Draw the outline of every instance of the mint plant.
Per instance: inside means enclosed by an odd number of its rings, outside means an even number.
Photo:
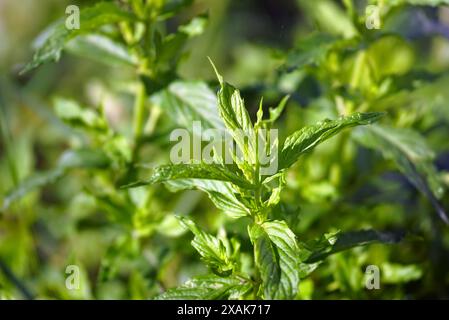
[[[241,159],[234,152],[235,166],[223,165],[223,159],[218,158],[216,164],[183,164],[169,165],[156,168],[148,179],[128,185],[128,187],[164,182],[179,189],[197,188],[207,193],[218,209],[235,218],[249,217],[247,227],[248,235],[253,248],[253,269],[251,273],[242,270],[239,253],[241,243],[236,239],[228,239],[225,234],[216,237],[203,231],[191,220],[185,217],[180,217],[182,224],[189,228],[195,236],[191,244],[198,252],[213,274],[191,280],[181,287],[167,291],[157,298],[164,299],[221,299],[234,298],[294,299],[298,293],[301,271],[307,268],[301,256],[305,251],[301,250],[296,236],[284,220],[273,220],[272,212],[281,199],[282,191],[285,186],[285,175],[288,168],[295,164],[302,155],[346,128],[373,123],[381,117],[383,113],[358,113],[335,120],[325,120],[313,126],[305,127],[289,136],[283,143],[278,157],[273,158],[280,163],[277,172],[266,176],[262,175],[258,150],[261,140],[267,139],[267,133],[260,137],[259,130],[270,129],[280,115],[286,103],[286,98],[275,108],[270,110],[270,118],[264,119],[262,101],[257,114],[257,121],[253,124],[247,111],[239,90],[224,81],[223,77],[217,72],[220,88],[217,97],[219,114],[231,136],[242,151]],[[280,141],[274,140],[269,143],[276,146]],[[242,133],[246,133],[248,140],[244,139]],[[267,151],[273,149],[268,146]]]

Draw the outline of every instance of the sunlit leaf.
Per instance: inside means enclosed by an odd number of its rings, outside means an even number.
[[[215,276],[203,276],[201,277],[197,277],[190,280],[180,287],[168,290],[167,292],[163,293],[156,297],[157,300],[216,300],[235,299],[242,296],[252,288],[251,284],[244,280],[236,277],[226,277],[226,278]]]
[[[176,81],[168,86],[168,88],[157,94],[152,97],[152,101],[161,107],[165,114],[171,118],[175,123],[183,127],[190,129],[192,125],[193,121],[201,121],[203,128],[212,128],[224,130],[224,124],[218,114],[217,100],[215,95],[211,89],[203,82],[185,81]]]
[[[196,179],[211,180],[215,180],[229,182],[244,188],[253,188],[252,184],[241,176],[231,171],[226,166],[218,164],[180,164],[176,165],[167,165],[158,167],[154,169],[151,176],[145,180],[135,182],[123,187],[125,188],[129,188],[173,180]]]
[[[249,215],[250,213],[249,209],[236,197],[234,188],[232,187],[231,183],[216,180],[194,179],[182,179],[178,180],[172,180],[165,183],[170,190],[175,191],[190,189],[198,189],[207,193],[207,194],[216,207],[224,212],[232,218],[237,218]]]
[[[255,261],[263,282],[262,287],[263,295],[265,299],[292,299],[296,296],[299,285],[299,249],[295,236],[284,221],[266,221],[260,225],[256,224],[249,227],[249,232],[251,240],[254,246]]]
[[[296,162],[300,156],[306,152],[310,151],[319,144],[339,133],[343,129],[360,125],[365,125],[370,124],[378,120],[383,114],[374,112],[372,113],[357,113],[335,120],[326,120],[314,125],[305,127],[289,136],[285,141],[280,156],[280,169],[288,168]]]
[[[445,4],[449,4],[449,0],[386,0],[382,0],[382,3],[386,5],[393,6],[397,6],[407,4],[413,5],[417,5],[436,6]]]
[[[213,66],[220,84],[220,89],[217,95],[218,99],[218,106],[220,115],[233,138],[242,152],[247,162],[251,163],[255,163],[255,135],[253,126],[249,115],[239,90],[224,81],[223,77],[218,72],[211,60],[212,67]]]
[[[221,276],[229,276],[235,268],[235,264],[232,260],[232,252],[229,252],[229,247],[225,246],[223,240],[213,236],[199,229],[193,221],[185,217],[179,217],[179,218],[183,225],[187,227],[195,236],[192,242],[192,246],[196,249],[201,256],[203,261],[209,266],[214,273]]]
[[[381,279],[382,283],[389,284],[396,284],[405,283],[418,280],[423,276],[423,272],[422,268],[417,265],[412,264],[408,265],[403,265],[391,263],[385,263],[382,264],[380,269],[382,270],[381,275]]]

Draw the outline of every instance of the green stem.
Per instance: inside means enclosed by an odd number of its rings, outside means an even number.
[[[262,210],[263,209],[261,196],[262,196],[261,184],[260,177],[260,172],[259,151],[259,145],[258,132],[258,128],[255,128],[255,149],[256,149],[254,173],[253,181],[256,187],[255,194],[256,205],[259,212],[256,212],[256,217],[260,214],[260,210]]]
[[[256,243],[251,241],[253,244],[253,256],[254,270],[253,279],[252,284],[253,282],[253,294],[256,300],[260,298],[258,294],[260,290],[260,287],[262,283],[262,280],[259,268],[258,269],[256,258]],[[256,221],[253,223],[257,223],[257,221]],[[251,235],[249,235],[250,237],[251,239]]]
[[[34,294],[27,287],[13,272],[1,258],[0,260],[0,270],[4,275],[6,279],[8,279],[11,283],[15,285],[22,294],[25,299],[29,300],[33,300],[34,298]]]
[[[254,223],[259,224],[263,222],[266,218],[263,214],[262,193],[262,187],[260,177],[259,147],[258,130],[256,126],[255,131],[255,148],[256,150],[254,172],[253,182],[256,187],[254,197],[255,195],[256,206],[257,210],[253,215]],[[258,295],[260,287],[262,280],[258,268],[256,267],[254,276],[255,280],[253,284],[253,293],[255,298],[257,299],[261,298]],[[254,245],[253,252],[253,256],[254,266],[256,266],[256,252],[256,248]]]
[[[133,124],[134,132],[133,136],[134,146],[134,154],[133,159],[135,159],[139,148],[141,139],[143,132],[145,121],[145,109],[146,95],[146,91],[145,87],[143,83],[139,82],[136,94],[134,109],[134,119]]]
[[[13,158],[11,140],[11,135],[9,129],[7,125],[7,117],[6,112],[4,109],[2,101],[0,99],[0,130],[2,139],[5,146],[5,153],[11,176],[14,187],[17,187],[19,183],[19,177],[17,169],[15,162]]]
[[[134,33],[132,29],[131,24],[128,22],[123,22],[119,23],[119,28],[123,38],[125,40],[126,44],[131,45],[134,41]]]

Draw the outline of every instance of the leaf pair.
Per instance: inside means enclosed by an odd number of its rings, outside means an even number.
[[[299,286],[299,248],[294,234],[283,221],[267,221],[263,223],[251,225],[248,230],[252,242],[254,246],[255,262],[260,273],[262,282],[260,286],[261,295],[266,299],[292,299],[296,296]],[[213,299],[238,298],[248,291],[253,288],[253,284],[244,279],[232,274],[236,264],[232,262],[230,244],[225,245],[222,240],[212,236],[200,230],[191,220],[184,218],[179,218],[195,235],[192,244],[209,267],[217,274],[226,278],[219,278],[215,276],[195,279],[178,288],[170,290],[157,298],[160,299]],[[217,291],[211,293],[209,285],[213,285]],[[235,256],[239,253],[234,251]]]

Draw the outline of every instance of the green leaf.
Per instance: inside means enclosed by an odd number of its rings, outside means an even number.
[[[121,263],[131,256],[135,256],[137,254],[136,249],[136,239],[128,235],[122,235],[116,239],[107,249],[103,257],[102,257],[98,276],[98,280],[101,284],[116,277],[119,272],[120,264]]]
[[[132,21],[136,18],[128,12],[122,10],[119,6],[112,2],[100,2],[93,6],[80,10],[80,29],[67,30],[65,18],[60,20],[54,24],[40,36],[39,42],[40,42],[32,61],[26,65],[22,72],[23,73],[35,68],[44,63],[51,61],[59,61],[63,50],[68,42],[78,36],[92,32],[97,30],[104,25],[126,21]]]
[[[396,85],[399,89],[375,102],[377,110],[391,110],[393,113],[400,106],[407,106],[408,112],[401,115],[400,118],[410,118],[405,122],[414,121],[424,121],[425,127],[432,126],[441,121],[449,122],[449,108],[446,107],[445,101],[449,100],[449,91],[445,89],[449,86],[449,76],[446,75],[438,77],[426,73],[419,75],[410,73],[398,80],[397,78]],[[418,77],[423,79],[420,84],[416,84],[412,81]]]
[[[380,266],[380,270],[382,270],[381,275],[381,279],[382,283],[389,284],[393,284],[406,283],[412,281],[419,280],[423,276],[423,272],[422,268],[417,265],[409,264],[411,265],[405,265],[389,263],[385,262]]]
[[[200,35],[203,33],[207,26],[208,22],[209,19],[207,14],[203,14],[193,18],[190,22],[184,25],[180,26],[178,30],[183,33],[187,35],[188,37],[192,37]]]
[[[247,163],[255,163],[255,135],[253,126],[249,114],[245,107],[243,99],[241,98],[239,90],[224,81],[222,76],[218,72],[213,62],[209,59],[215,71],[220,84],[220,89],[217,94],[219,111],[220,115],[233,138],[242,152]],[[248,141],[244,138],[248,138]]]
[[[417,189],[425,195],[431,202],[441,219],[449,225],[449,220],[443,207],[438,200],[444,192],[444,188],[442,183],[433,164],[434,152],[428,147],[424,138],[417,132],[410,129],[388,127],[376,125],[359,131],[356,137],[358,141],[367,147],[381,152],[385,158],[393,160],[401,171]]]
[[[116,196],[116,194],[108,193],[101,191],[103,190],[89,189],[86,188],[86,193],[91,195],[95,199],[96,205],[104,211],[111,222],[119,224],[128,228],[135,228],[135,221],[136,215],[132,215],[137,209],[129,203],[125,201],[121,198]]]
[[[71,126],[75,128],[80,128],[94,131],[103,133],[108,131],[108,125],[105,119],[101,116],[95,111],[87,108],[83,108],[75,101],[59,97],[54,99],[54,109],[58,117],[66,123]]]
[[[121,187],[124,188],[131,188],[161,182],[166,182],[173,191],[184,189],[199,189],[207,193],[210,198],[217,207],[234,218],[245,216],[249,214],[249,210],[236,198],[232,184],[236,185],[245,189],[253,189],[253,186],[247,180],[229,169],[225,166],[217,164],[181,164],[177,165],[167,165],[155,168],[150,178],[132,183]]]
[[[54,183],[63,176],[64,170],[60,168],[58,168],[43,172],[37,173],[29,177],[24,180],[15,188],[7,194],[3,201],[2,210],[3,211],[9,208],[11,204],[24,196],[30,192],[35,190],[48,184]]]
[[[238,200],[234,194],[223,194],[219,192],[212,191],[208,191],[207,193],[209,197],[214,204],[217,208],[223,211],[227,214],[232,218],[238,218],[249,215],[250,213],[247,207]]]
[[[189,229],[195,236],[191,244],[198,252],[201,255],[202,259],[215,274],[226,277],[230,275],[236,267],[235,263],[232,259],[232,254],[229,242],[225,243],[223,240],[213,236],[199,229],[193,221],[185,217],[178,217],[183,225]]]
[[[289,72],[294,70],[303,68],[307,66],[319,66],[325,59],[335,43],[339,39],[334,36],[328,34],[320,33],[316,33],[303,39],[296,45],[294,49],[290,50],[286,58],[285,67]]]
[[[156,46],[157,56],[157,62],[159,65],[166,64],[174,64],[179,58],[183,52],[183,48],[187,40],[198,35],[202,34],[208,22],[208,14],[204,14],[196,17],[186,24],[182,25],[178,28],[177,32],[170,34],[162,39]]]
[[[372,230],[363,230],[357,231],[343,233],[337,232],[325,234],[319,239],[300,244],[301,256],[302,263],[313,264],[323,260],[333,254],[356,247],[368,245],[376,243],[393,244],[400,242],[404,237],[404,232],[398,232],[380,231]]]
[[[227,277],[225,278],[213,275],[203,276],[194,278],[188,281],[183,285],[177,288],[171,289],[164,293],[163,293],[156,297],[157,300],[214,300],[237,299],[246,294],[252,287],[250,283],[243,279],[235,277]]]
[[[383,5],[393,6],[391,7],[396,6],[408,4],[412,5],[429,6],[437,6],[447,4],[445,5],[449,4],[449,0],[386,0],[382,0]],[[380,0],[377,1],[380,2]]]
[[[91,59],[97,62],[103,63],[114,66],[119,66],[123,65],[128,66],[136,66],[138,62],[135,56],[131,55],[128,49],[124,45],[113,40],[101,34],[88,34],[90,35],[80,36],[67,43],[66,50],[71,53],[83,57]]]
[[[369,57],[368,61],[372,70],[376,75],[377,80],[386,76],[395,75],[402,75],[407,73],[413,68],[415,61],[415,54],[411,45],[399,36],[388,35],[380,38],[370,45],[367,51]]]
[[[297,2],[304,11],[305,17],[309,17],[312,19],[314,24],[318,25],[318,29],[336,35],[342,36],[347,39],[355,37],[358,33],[358,31],[353,22],[340,5],[334,1],[328,0],[317,0],[313,1],[307,0],[298,0]]]
[[[244,102],[240,95],[240,91],[229,84],[223,81],[222,76],[217,73],[217,76],[220,82],[220,89],[218,93],[218,104],[221,117],[229,130],[237,130],[248,131],[253,129],[252,123],[248,113],[245,107]]]
[[[311,150],[319,144],[339,133],[343,129],[360,125],[365,125],[370,124],[378,120],[384,113],[371,112],[373,113],[356,113],[346,117],[342,117],[336,120],[325,120],[315,125],[305,127],[289,136],[284,143],[280,156],[280,169],[284,169],[289,167],[295,163],[302,154]]]
[[[232,183],[214,180],[194,179],[183,179],[179,180],[166,181],[166,186],[174,192],[187,189],[198,189],[206,192],[211,200],[217,208],[223,211],[232,218],[237,218],[249,215],[250,211],[246,207],[241,201],[237,199],[234,189],[231,184]]]
[[[165,214],[161,221],[155,226],[155,227],[158,233],[170,238],[175,238],[180,236],[186,232],[185,228],[182,226],[179,220],[174,214]]]
[[[110,163],[109,159],[100,151],[87,149],[80,149],[78,150],[71,150],[64,153],[60,159],[57,167],[49,171],[36,173],[25,179],[15,188],[7,194],[3,201],[2,210],[6,210],[11,204],[29,193],[46,185],[54,183],[66,174],[67,170],[77,168],[106,168]]]
[[[205,128],[211,128],[224,130],[224,123],[218,115],[217,101],[216,96],[205,83],[197,81],[176,81],[168,86],[168,88],[152,96],[152,102],[160,106],[167,116],[171,118],[173,122],[183,127],[188,128],[192,126],[193,121],[200,121]]]
[[[64,152],[60,158],[58,163],[58,167],[66,169],[79,168],[90,169],[94,168],[99,169],[104,169],[108,168],[110,164],[110,160],[103,151],[99,150],[87,149],[83,149],[71,150]]]
[[[290,97],[290,95],[287,95],[281,100],[277,107],[269,109],[270,118],[269,119],[270,122],[273,123],[278,120],[285,108]]]
[[[136,182],[123,186],[123,188],[139,187],[140,186],[173,180],[194,179],[214,180],[230,182],[243,188],[249,189],[253,189],[253,185],[244,178],[226,167],[226,166],[218,164],[178,164],[176,165],[166,165],[158,167],[153,170],[152,174],[148,179]]]
[[[299,250],[295,236],[284,221],[267,221],[260,225],[256,224],[249,227],[249,232],[251,240],[254,246],[255,260],[258,269],[262,280],[261,290],[262,290],[264,299],[292,299],[296,296],[299,285]]]

